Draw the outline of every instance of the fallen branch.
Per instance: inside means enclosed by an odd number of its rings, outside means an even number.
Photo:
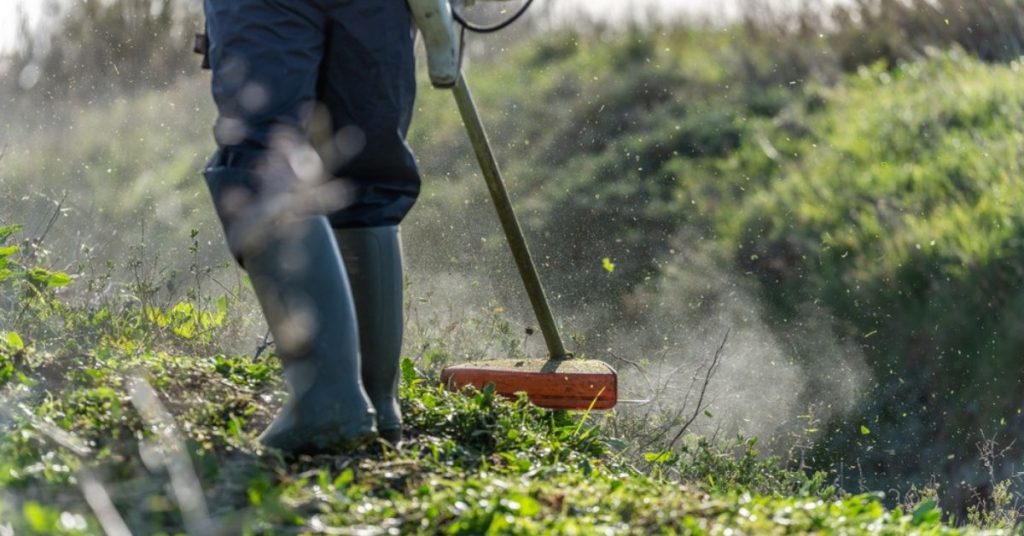
[[[56,203],[55,208],[43,231],[33,242],[34,249],[33,254],[35,256],[35,249],[40,247],[60,216],[65,202],[68,196],[68,191],[65,190],[60,201]]]

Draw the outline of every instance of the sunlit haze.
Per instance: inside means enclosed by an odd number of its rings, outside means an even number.
[[[0,4],[0,50],[7,50],[16,44],[19,23],[25,16],[31,21],[38,21],[42,13],[43,3],[39,0],[2,0]]]

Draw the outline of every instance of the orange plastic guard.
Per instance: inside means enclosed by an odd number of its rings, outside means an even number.
[[[443,370],[441,376],[442,383],[451,390],[458,390],[470,386],[481,389],[492,382],[495,386],[495,393],[514,399],[519,392],[525,392],[532,403],[540,407],[550,409],[605,410],[613,408],[617,402],[617,373],[608,365],[602,361],[578,359],[562,360],[547,360],[525,359],[521,360],[487,360],[449,367]]]

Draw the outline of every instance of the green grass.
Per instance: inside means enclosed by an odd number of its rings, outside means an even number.
[[[0,385],[5,401],[0,413],[0,525],[21,534],[99,534],[101,512],[108,527],[117,516],[134,532],[168,534],[214,530],[224,533],[270,534],[368,531],[433,534],[725,534],[730,533],[960,534],[974,532],[944,526],[934,500],[923,500],[908,511],[887,509],[876,495],[849,495],[829,485],[824,476],[784,468],[777,459],[761,455],[751,440],[730,451],[691,437],[682,448],[632,458],[622,455],[625,440],[602,431],[608,415],[549,412],[519,401],[498,400],[490,390],[455,394],[436,385],[436,371],[416,369],[422,355],[403,361],[401,391],[410,442],[400,450],[381,449],[350,456],[323,456],[288,459],[262,449],[255,438],[283,400],[276,358],[217,353],[216,341],[228,331],[234,319],[200,303],[164,309],[111,302],[98,307],[67,304],[57,290],[67,284],[63,274],[49,271],[53,286],[23,276],[28,258],[9,248],[3,258],[11,275],[2,281],[6,296],[19,295],[17,307],[28,313],[0,338]],[[181,330],[184,321],[209,328],[205,331]],[[108,497],[117,514],[102,506]]]
[[[0,487],[5,490],[2,518],[20,533],[93,533],[99,528],[78,487],[84,471],[99,477],[130,525],[139,532],[177,532],[184,526],[174,493],[167,493],[165,468],[139,454],[154,449],[154,432],[130,401],[127,384],[132,376],[147,377],[163,398],[187,447],[214,520],[233,531],[271,533],[364,527],[393,528],[405,533],[499,534],[576,533],[720,533],[729,527],[749,533],[843,530],[852,533],[919,531],[923,534],[955,532],[942,525],[932,503],[908,514],[885,509],[875,495],[843,496],[810,479],[751,457],[741,464],[708,452],[721,468],[688,482],[660,476],[670,467],[698,463],[701,458],[684,456],[661,463],[648,475],[616,456],[598,427],[580,417],[553,414],[479,392],[469,396],[447,392],[416,377],[408,364],[402,393],[412,441],[402,451],[352,457],[318,457],[289,462],[260,449],[253,438],[279,402],[276,366],[244,356],[181,356],[131,347],[127,353],[121,343],[96,348],[97,355],[48,359],[29,353],[21,381],[6,381],[7,394],[22,401],[0,442]],[[78,453],[56,444],[47,426],[70,432],[85,449]],[[742,480],[754,477],[764,490],[750,489]]]
[[[888,464],[897,459],[913,459],[924,465],[975,449],[979,433],[1016,435],[1014,422],[1019,418],[1019,387],[1013,371],[1024,344],[1016,326],[1022,315],[1022,260],[1021,176],[1024,87],[1020,83],[1020,63],[991,66],[955,51],[889,70],[880,65],[864,69],[839,87],[810,89],[821,101],[796,105],[789,111],[804,131],[797,137],[776,130],[769,139],[791,144],[771,180],[743,200],[731,221],[721,221],[722,245],[737,265],[757,275],[781,319],[797,314],[792,308],[803,302],[821,303],[849,322],[849,335],[868,349],[879,385],[861,418],[882,433],[857,439],[854,426],[833,437],[833,445],[855,440],[862,448],[851,449],[862,462]]]

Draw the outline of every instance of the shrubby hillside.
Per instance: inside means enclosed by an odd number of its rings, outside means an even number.
[[[951,486],[947,492],[962,500],[991,486],[978,446],[990,441],[1009,446],[1020,432],[1021,376],[1012,372],[1019,353],[1021,226],[1018,210],[1022,99],[1019,63],[989,65],[957,48],[893,66],[881,62],[863,66],[836,83],[757,84],[741,79],[727,45],[697,47],[685,33],[663,38],[622,37],[618,45],[596,44],[577,36],[562,37],[522,53],[526,67],[505,65],[477,78],[497,124],[495,137],[506,144],[507,166],[528,211],[550,270],[561,274],[560,299],[566,309],[601,306],[624,310],[604,317],[614,324],[649,317],[641,312],[655,303],[636,303],[636,288],[659,288],[659,280],[709,256],[716,269],[756,288],[754,295],[766,304],[765,320],[779,330],[806,320],[807,306],[822,307],[836,319],[836,336],[860,348],[873,373],[856,411],[838,420],[818,451],[824,469],[841,461],[859,469],[869,486],[885,486],[895,477],[923,484],[937,476]],[[793,357],[816,367],[829,361],[812,347],[795,350]],[[1016,449],[990,462],[996,475],[1009,476]],[[618,260],[615,278],[605,277],[600,259],[608,255]],[[505,94],[491,87],[528,87],[527,95]],[[642,61],[626,61],[616,55],[636,54]],[[693,325],[683,314],[680,330]]]

